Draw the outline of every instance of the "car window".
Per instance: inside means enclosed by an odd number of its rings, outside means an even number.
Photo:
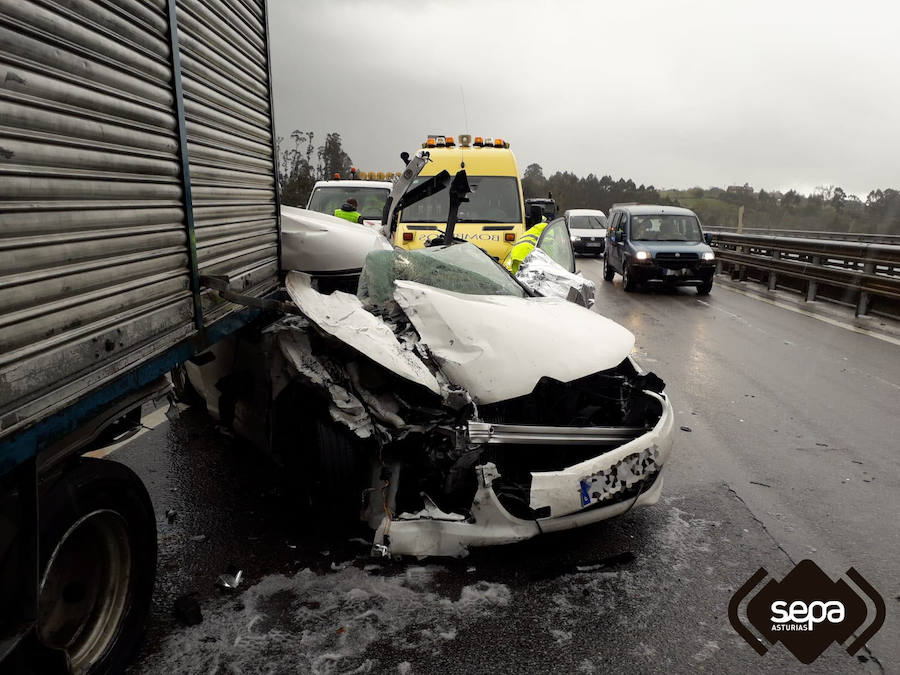
[[[589,215],[576,215],[570,216],[568,224],[570,229],[604,229],[607,225],[607,221],[606,217],[598,214],[593,214]]]
[[[633,219],[631,235],[631,239],[637,241],[682,241],[697,242],[702,241],[702,235],[696,216],[691,216],[668,214],[637,216]]]
[[[332,215],[336,209],[340,208],[344,202],[350,198],[356,199],[358,204],[358,211],[367,219],[381,219],[385,201],[390,191],[380,187],[368,187],[363,184],[358,187],[354,186],[348,187],[320,187],[315,189],[309,201],[308,208],[310,210]]]
[[[616,235],[617,239],[624,240],[625,229],[627,218],[624,212],[620,212],[617,214]]]
[[[521,209],[516,178],[504,176],[477,176],[469,175],[467,178],[472,191],[468,196],[468,201],[461,204],[458,211],[457,223],[514,223],[521,222]],[[443,190],[403,209],[399,221],[406,223],[445,223],[449,210],[449,190]],[[428,177],[419,177],[413,183],[413,188],[426,181]]]
[[[549,257],[570,272],[574,270],[574,256],[569,232],[563,219],[557,219],[550,223],[544,230],[538,243],[538,247],[545,251]]]

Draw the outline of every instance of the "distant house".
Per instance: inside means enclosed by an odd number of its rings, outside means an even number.
[[[729,185],[725,191],[729,193],[744,194],[753,194],[754,190],[749,184],[745,183],[743,186],[733,185]]]

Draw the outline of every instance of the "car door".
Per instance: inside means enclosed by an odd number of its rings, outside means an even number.
[[[610,266],[621,273],[623,261],[623,253],[625,245],[625,235],[626,213],[621,212],[616,212],[614,222],[612,228],[613,236],[610,240],[609,255]]]
[[[541,249],[553,260],[569,272],[575,273],[575,258],[570,233],[564,218],[559,218],[547,224],[538,241],[537,247]]]

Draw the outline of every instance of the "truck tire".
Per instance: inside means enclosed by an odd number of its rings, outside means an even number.
[[[623,288],[625,292],[631,292],[635,291],[637,287],[637,283],[631,271],[631,265],[626,262],[623,267]]]
[[[608,282],[612,282],[615,275],[615,270],[610,266],[607,255],[604,255],[603,260],[603,276],[604,280]]]
[[[94,675],[120,673],[133,656],[142,638],[150,608],[156,571],[157,544],[155,515],[149,495],[138,477],[126,466],[114,461],[84,458],[68,470],[40,496],[40,549],[41,571],[35,648],[44,651],[32,660],[38,663],[47,661],[46,654],[54,654],[69,664],[69,671]]]
[[[701,283],[697,288],[697,294],[703,296],[708,295],[711,291],[713,285],[713,281],[714,280],[710,279]]]

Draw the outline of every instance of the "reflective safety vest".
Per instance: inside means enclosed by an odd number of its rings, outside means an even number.
[[[548,224],[547,220],[542,221],[528,229],[516,242],[504,261],[504,265],[512,274],[516,274],[520,265],[536,246],[541,234]]]
[[[358,223],[362,217],[360,213],[356,211],[345,211],[339,208],[334,211],[334,216],[342,218],[347,220],[351,222]]]

